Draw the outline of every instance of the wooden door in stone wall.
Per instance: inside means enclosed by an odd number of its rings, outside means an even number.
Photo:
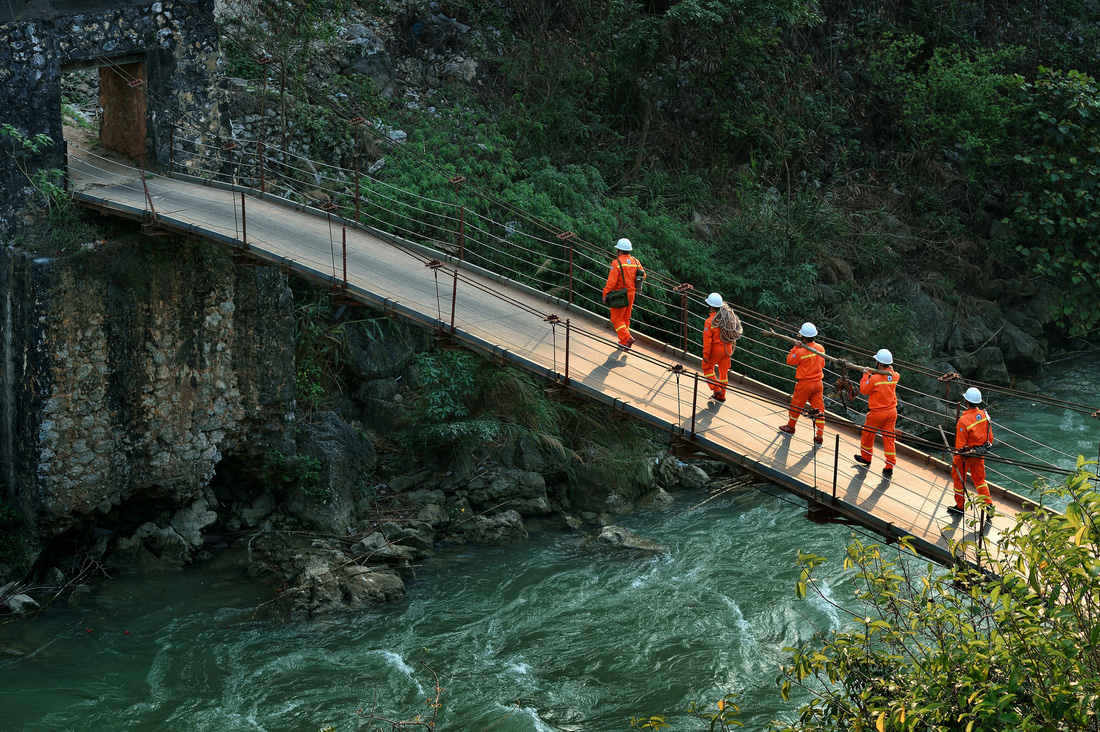
[[[113,151],[134,160],[142,160],[147,144],[146,98],[143,87],[134,87],[130,83],[136,79],[146,80],[145,62],[138,61],[100,67],[99,104],[103,111],[100,135],[100,144],[102,148]]]

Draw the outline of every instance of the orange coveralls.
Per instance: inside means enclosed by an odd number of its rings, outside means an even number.
[[[796,366],[796,377],[797,381],[790,407],[788,427],[794,429],[802,409],[808,401],[812,409],[824,411],[823,388],[822,382],[825,359],[802,344],[796,344],[789,353],[786,360],[789,365]],[[814,420],[817,436],[822,437],[824,430],[824,419],[819,417]],[[809,345],[821,353],[826,352],[823,346],[810,341]]]
[[[721,329],[713,326],[717,311],[706,320],[703,331],[703,353],[702,364],[703,376],[707,379],[715,397],[724,398],[728,381],[728,373],[735,344],[723,342],[720,335]]]
[[[992,505],[989,489],[987,484],[983,456],[954,455],[952,472],[955,503],[958,508],[965,508],[965,492],[964,488],[967,468],[982,502],[987,505]],[[967,447],[977,447],[992,443],[993,437],[991,424],[987,413],[982,409],[975,407],[962,412],[957,424],[955,446],[957,450]]]
[[[644,280],[646,276],[644,269],[638,260],[628,253],[622,253],[612,262],[609,274],[602,292],[605,298],[612,289],[621,289],[625,286],[628,291],[629,302],[625,308],[610,308],[610,320],[616,331],[620,344],[625,345],[632,341],[629,329],[631,312],[635,297],[635,282],[636,272],[641,271]],[[620,263],[623,268],[620,272]]]
[[[897,407],[896,386],[901,378],[888,366],[889,375],[870,373],[863,374],[860,384],[860,393],[868,396],[869,411],[861,435],[861,456],[869,462],[873,455],[873,447],[876,432],[881,432],[886,466],[892,468],[896,463],[895,433],[897,417]]]

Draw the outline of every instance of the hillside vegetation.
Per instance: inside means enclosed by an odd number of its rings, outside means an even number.
[[[478,189],[466,196],[471,205],[487,196],[601,245],[625,234],[639,242],[646,266],[703,291],[718,290],[736,304],[795,321],[813,318],[833,335],[873,349],[889,343],[902,358],[952,357],[945,343],[928,338],[899,293],[908,280],[958,320],[974,297],[1010,309],[1028,301],[1045,281],[1065,293],[1032,333],[1037,339],[1088,336],[1100,321],[1096,266],[1100,250],[1100,100],[1094,79],[1100,62],[1100,5],[1093,0],[1061,3],[750,0],[535,0],[528,2],[287,3],[283,0],[242,0],[246,12],[226,19],[229,73],[256,80],[256,48],[282,60],[287,72],[278,82],[296,104],[284,109],[313,142],[314,154],[390,156],[377,177],[440,200],[462,200],[447,179],[462,174]],[[392,90],[332,62],[350,22],[370,22],[396,63]],[[354,143],[345,121],[352,112],[409,132],[402,152]],[[432,60],[449,58],[477,66],[476,79],[433,78]]]

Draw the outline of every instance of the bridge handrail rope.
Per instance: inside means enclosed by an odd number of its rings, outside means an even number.
[[[1087,407],[1062,400],[1055,399],[1039,395],[1030,394],[1010,389],[1005,389],[995,385],[985,384],[981,382],[969,381],[966,383],[973,383],[978,384],[983,387],[994,393],[1003,393],[1035,401],[1039,401],[1053,405],[1081,412],[1087,412],[1091,414],[1094,411]],[[552,233],[559,233],[556,227],[549,223],[528,214],[520,209],[505,201],[501,201],[490,193],[487,198],[501,206],[506,210],[516,214],[522,219],[536,223],[541,227]],[[388,187],[392,190],[399,191],[404,195],[415,197],[421,200],[430,201],[437,205],[454,208],[455,204],[448,202],[441,201],[400,189],[377,179],[363,176],[361,180],[365,180]],[[738,310],[742,314],[743,320],[757,319],[761,322],[765,322],[782,326],[783,324],[778,319],[760,314],[746,308],[739,307]],[[577,237],[574,241],[583,246],[575,248],[573,252],[579,252],[582,259],[588,259],[594,261],[600,261],[597,259],[587,255],[586,249],[596,252],[603,252],[603,248],[595,246],[581,238]],[[866,350],[853,347],[831,339],[822,338],[821,341],[826,344],[845,349],[849,352],[865,356],[869,356],[870,352]],[[938,376],[934,371],[916,364],[910,364],[903,362],[898,363],[904,364],[905,368],[916,373],[922,373],[929,376]],[[407,147],[395,144],[387,137],[380,137],[374,136],[376,140],[380,141],[384,144],[390,143],[389,147],[394,150],[399,150],[405,153],[411,152]],[[197,131],[200,135],[196,141],[190,141],[186,138],[181,138],[181,144],[187,142],[200,146],[210,147],[201,141],[202,134],[210,134],[209,130],[201,129]],[[269,146],[268,149],[273,150],[284,157],[290,156],[302,160],[309,160],[308,158],[281,150],[276,147]],[[655,278],[651,272],[651,278],[657,282],[661,282],[675,286],[676,282],[658,272]],[[1027,438],[1012,430],[1002,426],[1002,428],[1015,435],[1048,449],[1053,449],[1031,438]],[[231,153],[231,158],[236,157],[237,161],[235,168],[237,174],[235,177],[240,180],[240,166],[244,156],[243,152],[235,156]],[[104,169],[89,165],[104,174],[100,179],[105,181],[116,175]],[[418,209],[423,213],[427,213],[433,216],[437,216],[447,220],[455,221],[454,217],[450,217],[445,214],[434,212],[429,212],[422,209]],[[165,106],[174,109],[179,114],[181,119],[191,119],[188,115],[179,112],[175,107],[171,100],[165,100]],[[341,171],[346,170],[334,165],[309,161],[315,168],[318,164],[324,168],[335,169]],[[139,86],[141,92],[153,98],[155,96],[152,90],[146,85]],[[663,319],[674,320],[669,315],[652,311],[652,315]],[[945,403],[947,401],[935,395],[927,394],[914,390],[912,391],[927,397],[931,397]],[[555,244],[522,232],[526,235],[536,241],[547,244],[549,247]],[[392,198],[388,198],[393,204],[416,208],[409,204],[405,203]],[[670,335],[675,339],[678,334],[666,329],[657,328],[657,330]],[[698,298],[690,297],[686,299],[690,305],[699,305]],[[650,299],[670,307],[674,307],[672,305],[643,295],[641,299]],[[691,332],[698,332],[699,329],[694,325],[694,319],[689,325]],[[95,55],[107,65],[110,65],[110,60],[102,57],[98,54]],[[260,146],[262,143],[257,142],[256,147],[257,147],[256,156],[260,158]],[[39,9],[37,9],[56,23],[56,19]],[[328,179],[347,185],[347,180]],[[932,413],[936,413],[918,405],[913,405]],[[1055,450],[1066,457],[1072,457],[1066,453]],[[306,175],[310,175],[309,171],[303,170],[299,171]],[[174,145],[170,145],[170,154],[175,149]],[[583,277],[577,279],[584,285],[585,283]],[[1035,458],[1021,449],[1020,452],[1031,457]],[[638,311],[647,312],[645,308],[640,307]],[[128,74],[119,68],[119,72],[124,75]],[[553,258],[560,262],[565,258]],[[755,369],[763,373],[769,373],[759,369]],[[373,135],[373,130],[368,130],[369,133]],[[407,233],[414,233],[409,230],[405,229]],[[417,236],[423,236],[420,232]],[[545,256],[542,252],[539,256]],[[793,326],[787,325],[787,327],[793,328]],[[754,342],[751,338],[748,342]],[[423,225],[426,222],[419,222]],[[488,258],[484,258],[488,263]],[[335,265],[333,262],[333,267],[335,270]],[[774,373],[769,375],[774,377]],[[430,164],[431,161],[425,161]],[[447,243],[448,248],[451,245]],[[267,74],[265,67],[265,75]],[[358,171],[356,175],[358,178]]]
[[[333,264],[333,277],[334,275],[334,262]],[[495,239],[499,239],[500,238],[492,237]],[[397,201],[397,203],[400,203],[400,201]],[[781,349],[776,349],[779,350],[783,350]],[[781,404],[780,406],[782,406]]]

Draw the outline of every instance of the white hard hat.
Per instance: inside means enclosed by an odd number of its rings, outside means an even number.
[[[715,292],[710,294],[706,299],[706,304],[711,307],[715,308],[719,308],[724,303],[723,299],[720,294]]]
[[[629,239],[625,238],[620,238],[616,244],[615,248],[622,251],[632,251],[632,245]]]
[[[964,394],[964,399],[971,404],[980,404],[982,401],[982,395],[979,389],[975,387],[969,387]]]
[[[875,358],[878,363],[885,365],[891,365],[893,361],[892,353],[887,349],[880,349],[876,354]]]
[[[818,331],[814,324],[807,322],[802,325],[799,331],[800,335],[807,338],[814,338],[818,335]]]

